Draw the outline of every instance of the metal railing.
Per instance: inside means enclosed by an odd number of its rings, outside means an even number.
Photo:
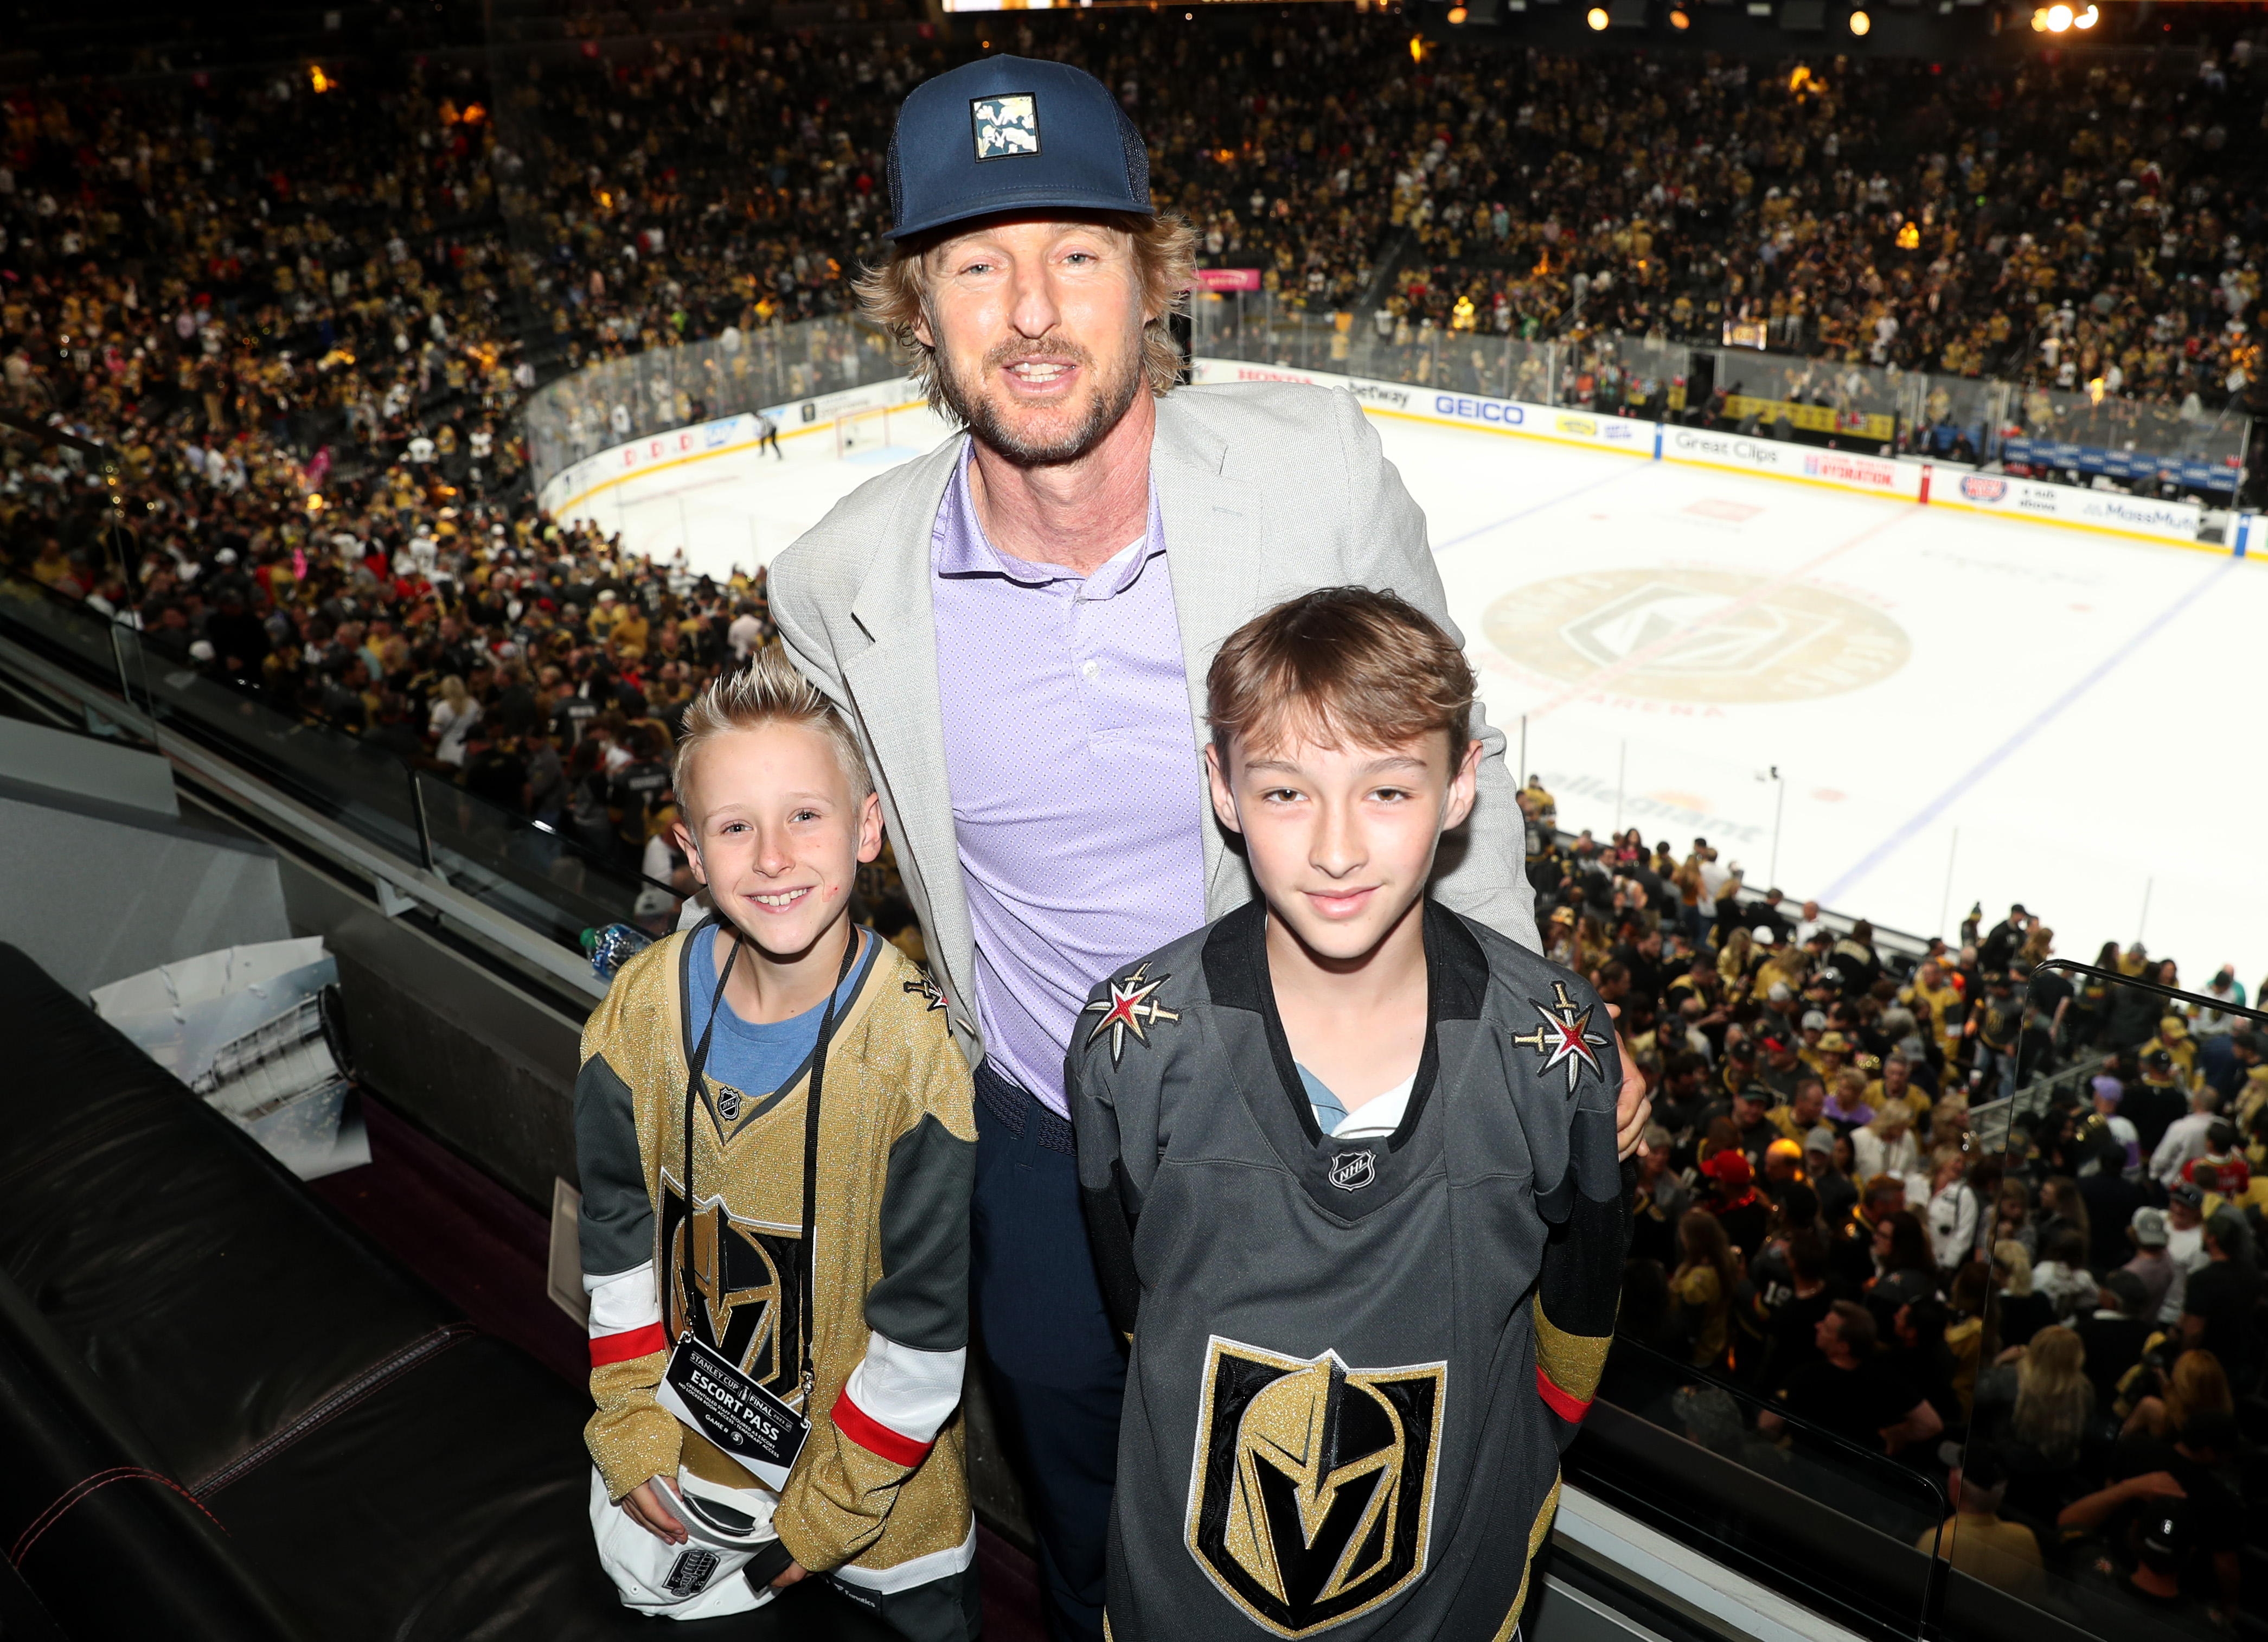
[[[1390,314],[1309,313],[1264,291],[1192,294],[1192,343],[1198,355],[1433,387],[1451,392],[1670,420],[1697,416],[1711,393],[1727,396],[1717,414],[1761,432],[1822,437],[1954,460],[2021,463],[2044,473],[2096,475],[2131,484],[2165,484],[2225,501],[2242,482],[2251,422],[2235,406],[2219,411],[2131,400],[2102,390],[2070,391],[1727,346],[1708,347],[1604,332],[1567,341],[1526,339],[1469,329],[1418,327]]]

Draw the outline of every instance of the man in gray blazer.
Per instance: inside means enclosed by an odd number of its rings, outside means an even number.
[[[979,1132],[972,1272],[990,1388],[1033,1508],[1051,1635],[1101,1638],[1104,1539],[1123,1373],[1086,1247],[1062,1077],[1065,1049],[1108,1023],[1081,1018],[1094,980],[1250,898],[1246,870],[1206,806],[1202,757],[1205,670],[1226,637],[1262,609],[1320,585],[1357,584],[1398,592],[1454,633],[1418,510],[1351,395],[1292,383],[1180,389],[1167,315],[1191,280],[1192,234],[1152,208],[1142,141],[1104,86],[1065,65],[999,56],[961,68],[919,86],[903,104],[888,158],[895,253],[858,286],[869,314],[897,335],[917,381],[970,431],[861,486],[771,566],[771,609],[785,646],[862,736],[952,1030],[976,1069]],[[1500,734],[1476,718],[1485,748],[1476,812],[1437,887],[1447,903],[1539,950],[1519,810]],[[1620,1124],[1632,1143],[1645,1116],[1642,1084],[1625,1093]]]

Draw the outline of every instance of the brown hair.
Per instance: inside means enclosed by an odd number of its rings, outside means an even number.
[[[1830,1305],[1830,1314],[1838,1320],[1838,1336],[1858,1358],[1864,1359],[1873,1354],[1878,1344],[1879,1335],[1875,1320],[1865,1306],[1853,1301],[1838,1300]]]
[[[871,773],[852,731],[828,698],[795,667],[782,647],[776,644],[756,650],[746,669],[719,676],[690,703],[683,714],[671,780],[689,828],[692,815],[683,809],[684,789],[695,752],[706,742],[729,732],[757,729],[774,723],[798,725],[817,731],[831,743],[855,797],[862,801],[873,789]]]
[[[2215,1354],[2202,1349],[2191,1349],[2176,1360],[2162,1402],[2168,1430],[2178,1433],[2192,1414],[2202,1411],[2233,1412],[2233,1398],[2227,1376]]]
[[[1130,239],[1148,319],[1143,333],[1143,368],[1152,394],[1162,397],[1177,384],[1183,362],[1167,322],[1195,281],[1196,232],[1176,210],[1161,210],[1152,217],[1132,213],[1098,213],[1091,219]],[[934,347],[919,341],[915,327],[928,315],[928,254],[969,229],[967,223],[955,223],[895,242],[883,264],[863,269],[851,283],[864,316],[892,338],[909,378],[923,391],[932,411],[947,411]]]
[[[1304,734],[1326,746],[1400,747],[1429,734],[1447,735],[1454,769],[1468,744],[1477,678],[1460,649],[1430,616],[1391,593],[1343,585],[1321,589],[1285,602],[1245,623],[1225,642],[1208,673],[1208,719],[1224,761],[1233,738],[1242,738],[1248,751],[1278,745],[1288,735]]]

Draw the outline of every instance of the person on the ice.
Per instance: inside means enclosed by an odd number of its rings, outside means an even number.
[[[1475,674],[1439,624],[1393,594],[1346,586],[1305,594],[1249,622],[1229,638],[1209,670],[1211,799],[1222,823],[1240,835],[1261,899],[1118,971],[1093,990],[1066,1062],[1082,1190],[1112,1319],[1131,1342],[1108,1556],[1108,1625],[1116,1642],[1205,1642],[1256,1637],[1491,1638],[1511,1633],[1557,1499],[1559,1454],[1587,1410],[1609,1342],[1630,1219],[1615,1130],[1620,1060],[1609,1012],[1587,982],[1426,895],[1440,839],[1471,813],[1481,747],[1469,733]]]

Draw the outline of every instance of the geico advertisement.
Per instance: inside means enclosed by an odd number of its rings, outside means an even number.
[[[1613,415],[1442,392],[1430,393],[1423,407],[1437,417],[1484,426],[1505,428],[1548,438],[1595,444],[1650,456],[1653,453],[1653,424]]]

